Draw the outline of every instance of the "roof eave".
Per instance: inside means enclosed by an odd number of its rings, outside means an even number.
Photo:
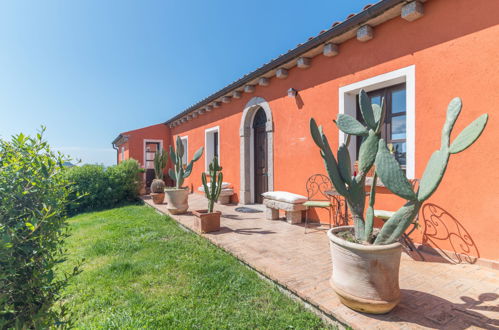
[[[355,28],[362,26],[368,21],[381,15],[388,10],[399,4],[407,2],[411,0],[382,0],[341,23],[333,27],[321,34],[275,59],[227,86],[190,107],[166,121],[163,123],[166,125],[197,109],[214,101],[226,95],[235,89],[243,87],[245,84],[255,79],[269,71],[276,69],[305,53],[323,44],[332,39],[348,32]]]

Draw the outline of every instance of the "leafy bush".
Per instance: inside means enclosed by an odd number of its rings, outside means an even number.
[[[101,165],[85,165],[78,167],[74,167],[67,169],[65,176],[72,184],[73,191],[71,192],[71,196],[75,201],[68,206],[68,210],[70,214],[108,208],[122,204],[137,201],[141,182],[140,176],[141,170],[139,164],[136,160],[131,159],[120,163],[120,164],[106,168]]]
[[[142,183],[141,178],[141,174],[145,171],[140,168],[140,164],[134,159],[130,159],[122,162],[117,165],[107,168],[107,173],[112,191],[112,200],[115,205],[124,202],[133,202],[138,200],[139,191]]]
[[[84,165],[80,167],[74,167],[68,168],[65,174],[67,180],[71,182],[73,190],[71,193],[72,194],[73,202],[68,205],[68,210],[71,215],[80,212],[95,209],[100,209],[106,207],[108,200],[109,181],[103,166],[99,165]]]
[[[54,153],[43,139],[43,130],[35,138],[20,134],[13,137],[11,141],[0,140],[0,328],[35,328],[52,326],[64,316],[64,308],[55,311],[52,307],[55,301],[60,298],[60,291],[65,285],[70,274],[55,278],[54,273],[55,266],[64,261],[65,251],[60,247],[67,235],[66,208],[70,190],[67,179],[61,174],[63,170],[62,164],[65,160],[61,154]],[[72,274],[79,272],[76,266]]]

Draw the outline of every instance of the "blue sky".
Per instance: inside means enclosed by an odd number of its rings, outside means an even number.
[[[115,153],[110,143],[121,132],[162,122],[238,78],[331,26],[334,21],[343,21],[348,14],[358,12],[371,1],[362,0],[294,1],[253,0],[249,1],[193,1],[114,0],[0,1],[0,138],[21,132],[33,135],[42,124],[47,127],[46,137],[52,146],[86,163],[102,163],[111,166],[115,161]]]

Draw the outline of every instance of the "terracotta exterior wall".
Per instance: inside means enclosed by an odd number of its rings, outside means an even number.
[[[129,154],[130,152],[129,143],[127,142],[125,142],[118,147],[117,155],[117,159],[118,163],[130,158]],[[122,148],[124,148],[124,152],[122,152]]]
[[[290,69],[288,78],[283,80],[272,78],[268,87],[257,86],[253,94],[244,93],[242,99],[234,99],[228,104],[171,129],[173,139],[177,136],[188,136],[189,160],[196,149],[205,144],[205,129],[220,126],[220,160],[224,170],[224,180],[231,182],[238,194],[240,179],[240,128],[243,110],[250,99],[257,96],[265,99],[270,104],[274,125],[274,189],[306,194],[305,183],[310,174],[326,173],[319,152],[309,134],[309,118],[313,117],[324,126],[334,149],[338,143],[338,133],[332,121],[338,114],[339,88],[372,77],[409,66],[415,65],[416,107],[415,130],[416,134],[415,177],[420,178],[432,152],[439,148],[441,128],[444,122],[447,104],[455,95],[463,98],[464,108],[453,132],[458,132],[483,112],[490,113],[489,124],[480,140],[467,151],[453,156],[440,189],[431,197],[420,216],[422,228],[413,235],[421,242],[422,231],[426,231],[425,239],[443,249],[452,250],[459,244],[471,255],[499,261],[499,249],[496,239],[499,235],[498,217],[495,206],[499,204],[499,155],[493,147],[499,137],[498,105],[499,101],[499,75],[495,71],[499,64],[499,1],[477,0],[432,0],[425,3],[425,15],[416,21],[408,22],[398,17],[375,27],[375,38],[365,43],[352,39],[340,45],[340,55],[330,58],[320,55],[312,59],[309,69]],[[396,210],[404,201],[381,190],[376,205],[377,209]],[[201,185],[200,177],[205,164],[204,156],[195,164],[193,174],[185,182],[195,190]],[[291,86],[299,91],[299,98],[287,97],[286,92]],[[442,224],[435,228],[439,221],[446,222],[448,233]],[[325,214],[319,214],[321,221],[327,221]]]
[[[125,146],[125,159],[129,159],[132,158],[137,160],[143,168],[145,166],[144,161],[144,140],[159,140],[163,142],[163,148],[167,148],[170,144],[171,135],[169,127],[163,124],[159,124],[121,133],[121,134],[128,137],[128,141],[123,144],[118,146],[118,159],[121,163],[121,147]]]

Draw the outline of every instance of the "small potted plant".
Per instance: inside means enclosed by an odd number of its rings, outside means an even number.
[[[161,149],[158,149],[155,154],[154,159],[154,164],[155,178],[151,184],[151,195],[154,204],[161,204],[164,202],[165,194],[165,183],[163,180],[164,176],[163,172],[167,164],[168,160],[168,154]]]
[[[200,158],[203,152],[204,148],[202,147],[196,151],[191,161],[187,165],[183,163],[183,158],[185,151],[180,137],[177,137],[176,142],[176,148],[170,147],[170,158],[174,167],[169,169],[168,173],[170,177],[175,183],[175,187],[167,187],[165,190],[168,211],[172,214],[181,214],[186,213],[188,206],[188,196],[189,192],[187,187],[182,187],[185,178],[189,177],[192,172],[194,163]]]
[[[450,143],[451,131],[460,113],[462,105],[460,98],[453,99],[448,106],[446,120],[442,131],[441,148],[432,154],[416,190],[412,186],[398,162],[381,137],[381,129],[384,118],[384,107],[371,103],[365,91],[359,93],[359,104],[364,124],[345,114],[339,114],[335,124],[347,137],[345,143],[340,144],[336,158],[333,153],[326,137],[313,118],[310,122],[311,133],[314,141],[320,149],[329,176],[337,192],[345,197],[353,219],[353,226],[342,226],[328,230],[333,268],[332,276],[330,282],[343,304],[357,311],[378,314],[386,313],[393,309],[400,300],[399,278],[399,269],[401,253],[400,237],[413,222],[422,205],[437,189],[445,173],[450,155],[458,153],[468,148],[479,138],[487,123],[488,115],[484,114],[470,124]],[[373,229],[376,181],[378,177],[388,190],[408,201],[387,220],[380,229]],[[348,144],[352,135],[364,138],[359,150],[358,173],[352,173]],[[375,168],[367,210],[365,212],[366,198],[365,186],[367,174],[374,164]]]
[[[192,211],[197,216],[197,220],[195,226],[198,232],[204,233],[216,231],[220,230],[220,220],[221,212],[219,211],[213,212],[215,201],[217,201],[222,188],[223,178],[222,169],[219,165],[217,157],[214,157],[212,161],[209,165],[209,170],[210,182],[207,182],[207,177],[206,173],[202,172],[202,181],[205,194],[208,200],[208,209]]]

